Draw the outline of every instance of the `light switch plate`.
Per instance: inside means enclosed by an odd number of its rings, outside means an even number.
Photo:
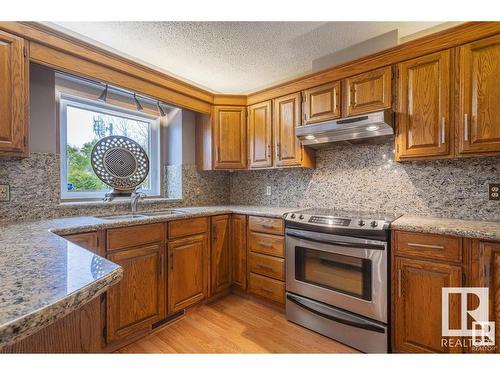
[[[500,201],[500,183],[490,183],[489,186],[489,200],[493,200]]]
[[[271,186],[266,186],[266,195],[269,196],[271,195]]]
[[[10,186],[7,184],[3,184],[1,185],[0,186],[0,201],[5,202],[10,201]]]

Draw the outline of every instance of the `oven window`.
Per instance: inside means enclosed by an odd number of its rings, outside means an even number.
[[[372,280],[372,263],[370,260],[326,252],[297,246],[295,249],[295,278],[300,281],[318,286],[363,299],[371,302]]]

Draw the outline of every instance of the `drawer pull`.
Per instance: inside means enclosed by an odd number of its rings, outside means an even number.
[[[402,285],[402,271],[400,268],[398,271],[398,297],[401,297],[402,292],[401,291],[402,287],[401,283]]]
[[[274,272],[273,268],[269,266],[265,265],[258,264],[257,267],[258,268],[259,268],[273,272]]]
[[[445,144],[445,117],[442,117],[442,121],[441,126],[442,126],[441,137],[441,143],[444,144]]]
[[[441,250],[444,249],[444,246],[440,245],[430,245],[426,244],[412,243],[407,243],[407,245],[413,247],[428,248],[437,249]]]
[[[272,229],[275,227],[271,224],[264,223],[260,225],[263,225],[261,226],[268,229]]]
[[[272,248],[273,246],[274,245],[265,242],[259,241],[258,244],[264,247],[268,248]]]
[[[262,287],[259,288],[259,289],[269,294],[274,294],[274,291],[270,289]]]
[[[464,141],[468,141],[468,116],[465,112],[464,117]]]

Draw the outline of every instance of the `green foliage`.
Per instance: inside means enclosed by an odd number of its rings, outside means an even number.
[[[90,161],[90,157],[92,148],[99,139],[94,139],[91,141],[83,144],[81,148],[76,147],[68,144],[67,149],[68,175],[67,182],[73,184],[73,191],[87,191],[106,190],[106,185],[96,177],[92,169]]]

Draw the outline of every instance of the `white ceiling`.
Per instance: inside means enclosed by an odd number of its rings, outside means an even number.
[[[326,67],[324,61],[337,63],[398,44],[401,39],[430,28],[439,27],[440,22],[57,22],[48,25],[88,41],[94,42],[103,47],[214,92],[232,94],[247,94]]]

